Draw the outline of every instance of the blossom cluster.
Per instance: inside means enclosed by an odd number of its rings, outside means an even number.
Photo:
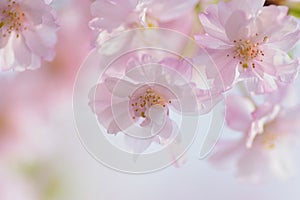
[[[228,141],[222,137],[208,160],[216,166],[235,162],[238,178],[254,181],[260,181],[269,174],[282,178],[290,177],[295,171],[292,154],[292,148],[297,141],[300,129],[300,107],[295,84],[300,63],[297,53],[297,47],[300,36],[299,20],[290,14],[290,8],[284,5],[277,5],[264,0],[231,0],[227,1],[189,0],[94,0],[90,6],[90,20],[85,24],[92,32],[86,32],[73,40],[66,40],[66,45],[57,43],[60,35],[58,21],[62,27],[72,24],[71,20],[59,21],[50,0],[1,0],[0,5],[0,72],[30,70],[49,67],[49,62],[53,66],[63,63],[65,69],[55,68],[44,77],[42,72],[36,74],[50,82],[59,74],[69,78],[75,74],[74,59],[79,59],[69,53],[75,48],[88,50],[87,43],[96,49],[104,50],[105,56],[120,56],[121,62],[113,69],[107,69],[99,81],[91,90],[87,98],[90,109],[96,116],[99,123],[109,136],[123,134],[125,143],[133,154],[140,155],[148,151],[152,145],[167,146],[174,142],[181,148],[181,142],[187,133],[181,130],[176,115],[189,115],[198,116],[211,112],[224,96],[226,108],[224,114],[227,128],[241,133],[239,139]],[[181,42],[163,33],[157,43],[162,43],[170,39],[181,56],[143,50],[125,55],[118,55],[120,49],[135,46],[133,38],[115,42],[113,38],[133,30],[170,30],[182,35],[195,43],[201,51],[194,50],[190,42]],[[174,164],[179,165],[177,154],[178,149],[171,149],[171,157],[174,157]],[[55,91],[57,87],[44,84],[47,89]],[[132,37],[151,37],[145,31],[143,36],[137,34]],[[72,85],[72,83],[61,81],[58,85]],[[43,94],[39,98],[48,100],[48,96]],[[86,35],[90,36],[87,40],[83,39]],[[0,114],[0,132],[2,119]]]
[[[260,181],[266,170],[272,174],[282,178],[291,175],[293,166],[291,156],[288,152],[300,129],[298,111],[299,107],[296,103],[289,107],[284,106],[284,102],[296,91],[290,92],[299,67],[299,59],[291,54],[300,37],[300,32],[298,20],[288,14],[288,6],[266,5],[264,0],[253,1],[247,0],[234,0],[207,5],[202,11],[198,12],[197,7],[208,2],[186,1],[158,1],[154,0],[146,1],[112,1],[96,0],[91,7],[92,14],[95,18],[90,22],[90,26],[103,38],[116,34],[122,31],[137,28],[167,28],[181,32],[193,38],[214,62],[215,66],[205,66],[205,77],[212,81],[213,99],[226,94],[226,111],[225,116],[228,127],[242,133],[241,140],[224,146],[222,139],[217,145],[216,149],[211,158],[212,162],[218,166],[222,161],[237,154],[243,154],[237,162],[237,172],[240,178],[246,178],[256,181]],[[97,88],[99,94],[95,101],[90,102],[94,111],[107,129],[108,133],[115,134],[124,130],[113,120],[107,120],[113,118],[111,110],[105,110],[104,97],[109,97],[115,92],[118,97],[129,98],[119,109],[123,109],[128,105],[132,118],[137,121],[124,123],[127,127],[138,121],[141,127],[145,128],[149,125],[157,126],[163,116],[168,116],[170,106],[174,107],[169,93],[154,85],[139,85],[141,81],[145,81],[149,75],[153,73],[150,66],[144,66],[141,72],[133,73],[128,80],[133,80],[133,83],[109,77],[102,83]],[[178,62],[167,66],[175,70],[191,72],[182,74],[188,78],[193,77],[193,69],[186,69],[186,64]],[[158,133],[160,140],[171,136],[174,130],[166,122],[162,133]],[[176,75],[169,74],[172,78],[167,84],[171,88],[176,86]],[[122,94],[112,90],[117,81],[120,85]],[[167,80],[159,72],[155,72],[156,78]],[[198,20],[194,21],[187,17],[196,13]],[[131,97],[130,92],[134,87],[140,87]],[[185,18],[185,25],[173,26]],[[150,142],[144,146],[138,145],[143,151],[149,146]],[[117,10],[118,15],[107,12],[113,9]],[[229,94],[237,90],[240,90],[239,94]],[[125,115],[119,114],[119,118],[126,119]],[[106,104],[108,106],[111,98],[107,98]],[[181,86],[182,93],[185,93],[185,87]],[[100,47],[104,40],[98,40]],[[201,95],[195,97],[203,100]],[[124,90],[130,93],[125,95]],[[190,57],[196,56],[197,52]],[[185,104],[190,102],[181,101]],[[180,134],[184,137],[184,133]]]

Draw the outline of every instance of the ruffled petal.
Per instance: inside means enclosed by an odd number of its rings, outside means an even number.
[[[113,95],[114,96],[125,98],[128,98],[134,90],[134,89],[138,88],[136,87],[138,86],[128,81],[119,79],[117,78],[111,77],[109,77],[105,79],[104,83],[105,85],[108,89]]]
[[[229,61],[229,62],[223,65],[219,72],[220,73],[217,73],[215,78],[214,81],[214,88],[217,90],[223,90],[221,91],[227,90],[232,87],[233,84],[236,79],[236,71],[237,63],[238,61],[234,59],[230,60]]]
[[[167,112],[166,108],[162,107],[164,106],[158,105],[154,105],[149,108],[149,116],[152,122],[155,127],[156,130],[161,129],[165,121],[165,119]]]
[[[223,2],[221,1],[219,5],[211,5],[206,8],[205,12],[200,14],[199,17],[201,23],[206,33],[207,33],[213,37],[225,42],[229,42],[228,38],[226,36],[224,28],[225,23],[222,23],[222,20],[227,20],[227,17],[222,16],[221,17],[219,12],[220,12],[225,9],[220,9],[219,7]],[[232,12],[223,12],[227,15],[228,15]]]
[[[25,44],[24,41],[23,37],[22,37],[15,40],[14,39],[15,57],[16,61],[18,66],[20,66],[24,69],[28,68],[31,64],[32,59],[30,50],[28,48]]]
[[[201,44],[199,45],[206,47],[204,48],[217,49],[228,48],[228,43],[225,43],[224,41],[217,39],[219,38],[211,37],[210,35],[206,34],[203,34],[199,35],[195,35],[195,38],[198,44]]]
[[[239,131],[246,133],[250,127],[252,121],[252,117],[251,114],[254,110],[255,108],[253,103],[249,100],[247,98],[236,95],[231,95],[226,98],[226,121],[228,126],[233,129]]]
[[[48,61],[50,61],[54,58],[55,54],[54,48],[57,40],[56,32],[56,28],[44,26],[39,26],[32,30],[28,30],[24,31],[23,36],[24,34],[26,44],[34,54],[38,55],[44,59]]]
[[[247,17],[244,12],[238,10],[234,12],[233,12],[226,22],[225,27],[226,34],[230,41],[232,42],[235,40],[246,38],[248,34],[247,26],[250,21],[246,19],[248,18]]]
[[[190,80],[192,76],[192,68],[191,64],[187,62],[187,61],[183,59],[181,60],[174,58],[170,58],[172,57],[168,58],[167,58],[160,62],[160,64],[164,65],[170,68],[170,69],[175,71],[181,75],[188,80]]]
[[[105,84],[102,83],[95,86],[90,90],[89,97],[89,104],[91,108],[94,113],[98,114],[106,108],[110,106],[111,102],[111,94],[110,92],[105,85]]]
[[[20,6],[21,6],[25,13],[25,15],[28,19],[28,24],[31,25],[35,26],[43,24],[46,25],[55,25],[55,16],[52,11],[52,9],[49,4],[48,6],[43,0],[34,0],[30,1],[22,1],[20,2]]]
[[[265,0],[256,0],[255,3],[251,0],[242,0],[244,1],[236,0],[232,0],[228,2],[228,7],[232,9],[233,10],[240,10],[244,12],[248,15],[251,16],[256,15],[263,6],[265,2]]]
[[[287,7],[281,6],[275,6],[271,5],[273,6],[262,7],[261,11],[255,20],[256,27],[257,29],[257,33],[263,36],[267,36],[268,38],[268,43],[272,43],[275,42],[275,43],[282,40],[287,40],[285,41],[289,43],[281,47],[288,49],[290,45],[288,40],[285,39],[293,39],[289,36],[287,35],[293,34],[298,31],[298,24],[296,20],[292,17],[287,15],[288,9]]]

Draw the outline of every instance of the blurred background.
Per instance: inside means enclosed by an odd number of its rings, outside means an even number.
[[[170,199],[179,200],[183,199],[228,200],[280,200],[284,199],[293,200],[300,200],[300,177],[299,173],[286,180],[271,179],[259,184],[243,182],[236,178],[233,170],[221,170],[214,167],[206,160],[199,160],[198,155],[202,134],[196,141],[188,153],[188,160],[186,164],[178,168],[172,166],[154,173],[139,175],[124,174],[105,167],[92,158],[83,147],[77,135],[73,118],[72,103],[72,91],[77,71],[87,55],[93,47],[91,42],[95,39],[87,24],[91,20],[90,11],[91,0],[57,0],[52,3],[58,15],[60,28],[58,32],[57,54],[55,60],[34,71],[0,73],[0,200],[107,200],[130,199],[157,200]],[[291,6],[291,12],[298,13],[299,3],[290,1],[269,1],[266,3],[285,4]],[[296,157],[297,169],[300,169],[300,156]],[[232,134],[225,127],[224,136]],[[208,1],[203,1],[201,5],[201,10]],[[295,154],[300,153],[299,147]]]

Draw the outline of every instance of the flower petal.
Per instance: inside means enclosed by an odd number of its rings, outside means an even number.
[[[252,123],[252,118],[251,114],[254,110],[255,108],[252,102],[246,98],[236,95],[229,95],[226,99],[226,121],[228,126],[233,129],[239,131],[246,133],[250,127],[251,121]]]
[[[245,13],[239,10],[233,12],[226,22],[225,27],[225,31],[227,36],[232,43],[235,40],[243,39],[247,37],[248,34],[247,25],[249,22]]]
[[[104,83],[105,85],[112,94],[114,96],[125,98],[128,98],[134,90],[134,89],[138,88],[136,87],[138,86],[128,81],[120,79],[113,77],[109,77],[105,79]]]
[[[25,45],[23,37],[20,38],[14,41],[15,54],[15,58],[18,66],[22,66],[23,69],[25,69],[31,65],[32,58],[31,57],[31,53],[27,46]]]
[[[57,40],[56,33],[56,28],[54,29],[51,27],[43,26],[39,26],[32,30],[28,30],[24,31],[24,35],[26,44],[34,54],[38,55],[44,59],[48,61],[50,61],[54,58],[55,54],[54,47]]]

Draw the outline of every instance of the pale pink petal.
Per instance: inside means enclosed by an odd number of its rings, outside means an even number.
[[[242,0],[244,1],[236,0],[232,0],[228,2],[228,7],[229,7],[233,10],[241,10],[249,15],[256,15],[263,6],[265,2],[265,0],[257,0],[254,2],[251,0]]]
[[[118,133],[120,131],[124,130],[131,125],[132,125],[132,122],[128,116],[128,114],[126,111],[126,106],[124,109],[124,105],[128,104],[123,102],[123,103],[112,105],[117,108],[115,108],[114,113],[111,106],[109,106],[105,108],[101,108],[97,106],[97,102],[94,106],[98,108],[97,110],[102,110],[98,113],[96,113],[98,118],[98,122],[105,128],[107,129],[107,133],[114,134]],[[120,111],[120,107],[122,108]]]
[[[247,19],[247,17],[244,12],[238,10],[234,12],[233,12],[226,22],[225,27],[226,34],[230,41],[232,42],[235,40],[241,39],[245,38],[248,34],[247,30],[246,28],[249,22]]]
[[[250,128],[250,125],[252,121],[252,117],[251,114],[254,110],[255,108],[252,102],[249,100],[247,98],[235,95],[231,95],[226,98],[226,121],[228,126],[233,129],[238,131],[245,132]]]
[[[30,67],[32,59],[31,57],[31,53],[27,46],[25,45],[23,37],[19,39],[14,41],[15,53],[15,58],[18,63],[18,65],[24,66],[24,68]]]
[[[42,63],[41,59],[42,58],[34,54],[32,54],[31,57],[31,66],[27,68],[29,69],[33,69],[32,70],[39,68],[41,65],[41,61]]]
[[[104,83],[105,85],[108,89],[113,95],[113,96],[122,97],[128,98],[134,90],[134,89],[138,87],[134,84],[128,81],[119,79],[117,78],[111,77],[109,77],[105,79]]]
[[[288,7],[278,6],[271,6],[263,7],[261,11],[256,20],[257,30],[260,35],[267,36],[269,40],[270,44],[276,41],[280,41],[285,38],[290,34],[295,32],[298,28],[298,24],[296,20],[290,16],[287,16]],[[289,41],[285,40],[287,41],[289,45]],[[288,44],[287,47],[289,46]]]
[[[179,111],[184,115],[187,114],[199,114],[201,107],[202,106],[198,104],[198,95],[196,90],[194,86],[186,84],[186,85],[179,86],[177,87],[173,86],[172,89],[172,91],[176,94],[177,98],[176,99],[172,101],[171,106],[173,106]],[[178,105],[175,104],[178,103]],[[180,105],[180,109],[179,107]]]
[[[4,48],[7,44],[9,37],[3,37],[3,33],[1,31],[0,33],[0,48]]]
[[[201,14],[199,15],[201,23],[206,33],[207,33],[213,37],[218,39],[226,43],[227,42],[229,42],[228,38],[226,36],[225,32],[224,27],[221,27],[217,25],[219,24],[215,24],[211,21],[212,13],[209,13],[209,10],[206,10],[207,13]],[[209,8],[211,7],[210,5]],[[213,6],[212,8],[214,8]]]
[[[217,20],[219,24],[220,24],[222,28],[224,28],[227,21],[230,16],[235,9],[234,7],[236,4],[228,2],[221,1],[217,4],[215,12],[213,11],[217,17]],[[209,7],[212,7],[212,5],[208,7],[207,9],[208,11]],[[239,10],[241,9],[236,9]]]
[[[94,112],[97,114],[98,114],[105,109],[105,108],[110,106],[111,104],[111,93],[103,83],[102,83],[95,86],[90,90],[89,97],[89,104],[93,111]]]
[[[112,133],[114,134],[118,132],[119,128],[116,127],[116,122],[114,122],[120,120],[116,116],[123,118],[128,118],[126,115],[126,106],[128,106],[128,102],[124,101],[122,101],[118,99],[118,102],[113,102],[116,104],[112,104],[111,94],[106,85],[102,83],[95,86],[91,89],[89,96],[89,104],[93,112],[97,115],[98,119],[98,122],[107,129],[108,133]],[[114,112],[116,113],[113,113],[112,106],[114,106]]]
[[[54,57],[55,55],[54,46],[57,40],[56,33],[56,28],[54,29],[50,27],[44,26],[40,26],[35,28],[35,30],[28,30],[23,33],[25,38],[26,44],[31,50],[34,53],[39,56],[48,61],[51,61]]]
[[[198,109],[199,114],[205,114],[211,111],[217,103],[218,104],[222,99],[223,101],[223,95],[221,91],[213,91],[209,89],[210,90],[206,90],[198,89],[200,90],[196,90],[196,95],[197,97],[199,110]]]
[[[166,119],[164,124],[163,129],[162,128],[158,135],[160,144],[166,144],[171,141],[173,140],[176,135],[177,134],[179,134],[175,131],[178,131],[178,127],[176,126],[175,122],[169,119]]]
[[[156,68],[151,66],[151,63],[158,63],[158,61],[154,60],[151,55],[145,54],[139,58],[135,57],[131,58],[130,57],[127,63],[126,72],[126,76],[136,82],[143,82],[151,80],[154,80],[156,72],[155,71]]]
[[[53,9],[42,0],[34,0],[32,1],[22,1],[20,2],[21,6],[24,11],[26,16],[29,20],[28,24],[33,24],[34,26],[46,23],[46,24],[49,23],[54,24],[55,20],[52,10]]]
[[[0,49],[0,56],[1,54],[0,62],[0,66],[3,71],[11,69],[15,62],[15,58],[13,46],[12,47],[13,41],[12,43],[13,38],[11,36],[7,44],[4,48]]]
[[[154,105],[149,108],[149,116],[152,122],[156,125],[162,127],[163,123],[164,124],[166,113],[167,115],[167,111],[166,108],[160,105]]]
[[[245,80],[248,90],[257,94],[260,94],[273,92],[277,89],[278,85],[278,84],[274,79],[274,78],[269,76],[265,74],[263,78],[264,79],[259,79],[258,77],[254,77],[248,78]]]
[[[207,49],[208,54],[210,55],[212,60],[215,65],[207,66],[205,69],[206,74],[208,79],[215,78],[220,75],[219,73],[222,68],[228,64],[226,63],[232,62],[232,59],[227,57],[228,52],[229,52],[233,51],[233,47],[228,46],[228,48],[224,49]]]
[[[110,134],[116,134],[121,131],[122,131],[119,127],[115,120],[111,121],[107,129],[107,133]]]
[[[256,63],[264,72],[268,74],[279,78],[279,81],[284,82],[291,82],[295,76],[299,66],[298,60],[293,61],[289,56],[288,54],[278,49],[272,49],[264,46],[263,51],[265,52],[265,56],[263,58],[263,62],[258,62]],[[285,79],[286,76],[289,79]]]
[[[130,116],[129,109],[129,105],[128,101],[121,101],[121,102],[111,105],[112,110],[113,118],[116,123],[121,128],[119,129],[124,130],[131,126],[134,123],[132,119],[132,116]]]
[[[298,30],[293,33],[291,33],[285,36],[281,39],[277,41],[271,42],[268,44],[273,48],[277,48],[282,50],[283,51],[287,52],[291,50],[299,40],[300,36],[300,30]]]
[[[220,71],[216,74],[214,82],[214,87],[219,90],[226,90],[232,87],[236,77],[236,67],[238,63],[238,61],[236,60],[229,60],[229,62],[227,63],[222,64],[222,66],[223,68],[219,70]]]
[[[169,57],[171,58],[167,58],[160,62],[160,64],[162,64],[170,68],[172,69],[170,70],[174,70],[188,80],[190,80],[192,76],[192,69],[193,69],[190,63],[183,59],[181,60],[173,58]]]
[[[104,128],[108,129],[108,128],[110,124],[113,120],[113,115],[111,107],[107,107],[105,108],[100,112],[95,114],[97,114],[98,121]]]
[[[207,48],[216,49],[218,48],[219,49],[221,48],[222,49],[227,47],[228,49],[228,43],[225,43],[224,41],[217,39],[219,38],[211,37],[210,35],[206,34],[203,34],[199,35],[195,35],[195,39],[196,39],[198,44],[202,45]]]
[[[136,5],[136,0],[135,2],[131,0],[96,0],[91,5],[91,12],[94,17],[98,20],[93,20],[95,21],[89,25],[95,26],[97,26],[93,28],[97,28],[103,30],[107,30],[110,32],[114,29],[118,27],[125,22]]]

